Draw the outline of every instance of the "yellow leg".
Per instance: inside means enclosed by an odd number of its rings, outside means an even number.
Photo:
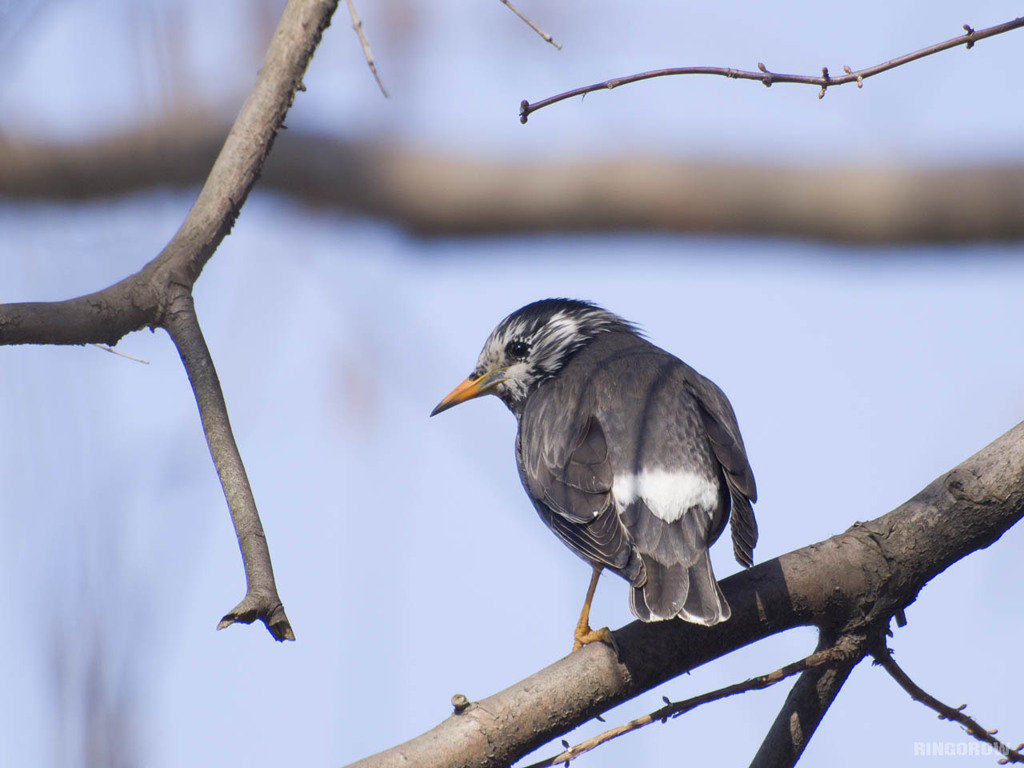
[[[589,615],[591,605],[602,570],[602,566],[594,566],[591,579],[583,606],[574,634],[574,640],[573,651],[579,650],[586,644],[598,641],[605,643],[618,650],[610,631],[607,627],[596,630],[592,630],[589,625]]]

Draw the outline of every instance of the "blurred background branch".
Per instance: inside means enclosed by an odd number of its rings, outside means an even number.
[[[738,163],[659,159],[647,154],[587,160],[560,159],[534,162],[429,151],[398,143],[347,139],[292,131],[279,138],[263,172],[260,189],[287,194],[315,208],[368,216],[398,225],[420,236],[490,236],[533,233],[634,231],[795,238],[868,245],[1021,240],[1024,236],[1024,162],[929,165],[837,163],[809,168],[772,162]],[[173,116],[160,123],[81,144],[39,143],[8,138],[0,144],[0,193],[9,199],[82,201],[170,186],[188,189],[201,182],[229,127],[202,114]]]

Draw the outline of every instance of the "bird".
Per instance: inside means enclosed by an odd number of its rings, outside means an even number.
[[[733,409],[723,390],[684,362],[650,342],[636,325],[588,301],[552,297],[529,304],[508,315],[491,332],[470,375],[434,407],[431,417],[473,398],[493,393],[508,407],[518,422],[515,451],[521,482],[541,519],[572,552],[592,566],[591,579],[574,633],[573,651],[598,640],[618,649],[609,628],[590,629],[590,609],[601,572],[607,569],[629,581],[629,609],[643,623],[679,619],[707,627],[730,619],[731,610],[713,572],[708,550],[722,533],[730,515],[734,556],[743,567],[751,567],[758,531],[752,505],[757,499],[755,481]]]

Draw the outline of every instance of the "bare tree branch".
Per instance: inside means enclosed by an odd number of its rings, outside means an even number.
[[[353,28],[357,35],[369,68],[381,92],[386,99],[389,96],[378,73],[368,40],[363,30],[362,20],[359,17],[353,0],[347,0],[348,8],[352,22]]]
[[[420,152],[398,146],[360,143],[288,132],[278,141],[261,177],[261,187],[293,195],[319,207],[334,207],[384,219],[424,236],[490,236],[521,232],[574,232],[641,231],[806,238],[853,244],[1013,241],[1024,239],[1024,165],[1008,163],[921,168],[858,164],[815,168],[676,161],[635,156],[570,162],[489,162]],[[0,194],[13,199],[74,200],[130,192],[154,186],[190,186],[202,181],[226,130],[200,115],[180,115],[163,123],[96,141],[70,146],[12,140],[0,143]]]
[[[780,711],[751,763],[751,768],[790,768],[797,763],[815,731],[854,667],[864,655],[866,642],[863,636],[843,635],[835,645],[830,645],[824,633],[820,636],[817,654],[832,648],[844,648],[845,663],[811,668],[803,672],[790,692]]]
[[[295,640],[294,634],[277,591],[267,542],[248,478],[228,418],[227,407],[213,361],[198,322],[191,293],[182,289],[166,314],[164,325],[178,350],[195,395],[208,445],[226,497],[245,566],[247,589],[244,599],[220,621],[217,628],[222,629],[237,621],[250,624],[257,619],[261,619],[277,640]]]
[[[222,619],[220,627],[235,621],[252,622],[259,617],[277,640],[294,639],[276,589],[268,551],[252,493],[233,439],[223,396],[195,314],[191,291],[203,268],[233,224],[255,182],[297,90],[301,87],[303,74],[337,5],[336,0],[289,0],[278,25],[253,91],[247,98],[182,226],[161,253],[139,272],[97,293],[61,302],[0,304],[0,344],[114,344],[127,333],[147,327],[165,327],[177,345],[192,383],[210,447],[236,527],[246,571],[248,590],[242,602]]]
[[[892,651],[883,645],[881,649],[873,652],[874,659],[914,700],[920,702],[938,713],[940,718],[957,722],[964,727],[966,731],[976,739],[990,745],[1003,756],[999,761],[1000,764],[1015,763],[1024,763],[1024,743],[1013,749],[993,736],[998,731],[985,729],[975,720],[964,713],[965,705],[955,708],[945,704],[921,689],[892,658]]]
[[[710,628],[679,622],[632,623],[615,632],[620,657],[604,644],[589,645],[505,690],[480,701],[456,707],[456,713],[424,735],[353,764],[362,768],[416,765],[420,768],[504,766],[600,713],[675,676],[767,636],[800,625],[818,626],[825,637],[874,637],[884,631],[890,618],[915,600],[925,584],[957,560],[994,542],[1024,515],[1024,427],[1024,422],[932,483],[903,505],[875,520],[854,525],[848,531],[726,578],[721,585],[734,614],[730,620]],[[802,684],[813,691],[823,712],[846,674],[821,675]]]
[[[508,0],[499,0],[507,7],[519,18],[544,40],[555,47],[556,49],[561,50],[562,46],[536,24],[519,10],[519,9]]]
[[[127,354],[107,345],[92,343],[90,345],[107,352],[126,359],[145,365],[149,365],[149,361]]]
[[[800,660],[768,673],[678,702],[672,702],[665,698],[665,705],[657,710],[599,734],[578,744],[566,748],[563,752],[539,762],[531,764],[526,768],[545,768],[569,762],[607,742],[656,722],[665,723],[668,718],[675,718],[704,704],[754,690],[760,690],[774,685],[794,675],[819,667],[848,666],[851,661],[849,650],[845,647],[833,646],[818,651]]]
[[[545,107],[570,98],[658,77],[689,75],[706,75],[726,77],[732,79],[758,81],[767,87],[777,83],[789,83],[819,86],[819,98],[823,97],[828,88],[855,82],[861,87],[865,79],[924,57],[962,45],[970,49],[977,41],[1023,27],[1024,17],[981,30],[975,30],[968,25],[964,25],[965,34],[927,47],[874,66],[855,71],[844,65],[844,75],[832,77],[825,66],[821,76],[793,75],[770,72],[762,62],[758,64],[758,72],[730,68],[701,66],[670,68],[639,73],[577,88],[533,103],[523,99],[520,105],[520,122],[526,124],[530,114]]]

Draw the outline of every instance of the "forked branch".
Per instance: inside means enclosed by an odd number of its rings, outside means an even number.
[[[256,83],[241,110],[191,210],[168,245],[139,272],[97,293],[65,301],[0,304],[0,344],[114,344],[128,333],[148,327],[164,327],[177,345],[193,387],[208,441],[229,504],[242,552],[248,587],[245,599],[222,619],[219,626],[262,619],[277,640],[295,639],[277,592],[267,546],[248,480],[232,435],[221,388],[198,323],[191,292],[200,273],[234,223],[260,171],[298,89],[309,62],[337,6],[337,0],[290,0],[282,15]]]
[[[768,688],[788,678],[814,668],[850,665],[849,651],[844,647],[836,645],[818,651],[803,659],[785,666],[770,673],[765,674],[678,702],[664,698],[665,705],[659,709],[604,732],[573,746],[566,746],[563,752],[542,761],[532,764],[526,768],[545,768],[569,762],[607,742],[656,722],[664,723],[670,718],[674,718],[705,704],[750,691]]]
[[[894,660],[890,649],[884,647],[872,654],[876,664],[880,666],[915,700],[937,712],[940,718],[957,722],[974,738],[993,747],[994,751],[1002,755],[999,764],[1024,763],[1024,742],[1013,749],[995,737],[996,729],[989,730],[980,725],[977,721],[964,713],[966,705],[955,708],[945,704],[921,689]]]
[[[689,75],[705,75],[722,76],[732,79],[757,81],[768,87],[776,83],[790,83],[816,86],[820,88],[819,99],[824,96],[827,88],[855,82],[862,88],[864,79],[945,50],[963,45],[970,49],[977,41],[1023,27],[1024,16],[1008,22],[980,30],[964,25],[965,34],[927,47],[874,66],[859,70],[853,70],[848,66],[844,66],[844,75],[831,76],[827,67],[823,67],[821,76],[795,75],[770,72],[763,63],[759,63],[757,72],[729,68],[702,66],[670,68],[639,73],[577,88],[533,103],[523,99],[520,106],[520,122],[527,123],[529,115],[540,109],[563,100],[601,90],[609,90],[620,86],[658,77]]]
[[[1024,422],[969,459],[936,479],[911,499],[885,516],[855,525],[842,534],[760,564],[722,580],[721,586],[733,613],[729,621],[707,628],[683,622],[633,623],[615,631],[619,655],[601,642],[589,645],[502,691],[477,702],[459,700],[452,715],[425,734],[354,764],[360,768],[437,768],[505,766],[614,706],[680,674],[768,636],[796,626],[818,626],[824,637],[867,636],[916,599],[925,585],[955,561],[995,541],[1024,515]],[[804,670],[790,697],[803,736],[788,743],[800,751],[823,712],[848,675],[852,662],[832,668],[820,666]]]
[[[819,638],[819,652],[830,647],[842,649],[843,653],[836,663],[826,666],[811,667],[803,672],[794,685],[750,764],[750,768],[792,768],[799,760],[811,738],[855,666],[865,655],[865,635],[852,633],[841,636],[833,647],[824,628]]]

